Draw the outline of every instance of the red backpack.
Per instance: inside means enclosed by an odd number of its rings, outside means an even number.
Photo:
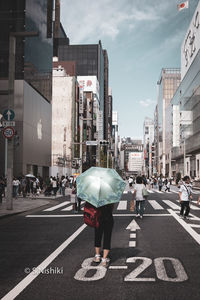
[[[85,202],[83,217],[84,217],[84,223],[91,227],[99,228],[99,222],[101,214],[101,213],[100,209],[97,208],[90,204],[91,203]]]

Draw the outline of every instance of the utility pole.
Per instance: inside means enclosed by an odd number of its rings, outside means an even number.
[[[183,171],[184,173],[183,176],[187,175],[186,174],[186,164],[185,166],[186,162],[186,154],[185,143],[185,139],[184,137],[183,146],[183,164],[184,164],[183,168],[184,166]]]
[[[8,107],[9,109],[14,111],[14,94],[15,74],[15,63],[16,41],[16,37],[33,37],[38,36],[38,32],[11,32],[9,38],[9,62],[8,83]],[[13,139],[11,138],[12,139],[8,139],[7,152],[7,189],[6,202],[6,206],[8,210],[12,210],[13,208],[12,188],[13,174]]]
[[[83,150],[83,116],[81,113],[80,118],[80,175],[82,172],[82,166]]]

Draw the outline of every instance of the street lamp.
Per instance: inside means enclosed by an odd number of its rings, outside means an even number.
[[[14,94],[15,72],[15,60],[16,38],[19,37],[34,37],[38,36],[38,32],[33,31],[35,32],[11,32],[9,38],[9,62],[8,83],[8,107],[10,110],[14,110]],[[7,151],[7,190],[6,205],[8,210],[12,210],[13,208],[12,190],[13,168],[13,140],[12,138],[8,140]]]

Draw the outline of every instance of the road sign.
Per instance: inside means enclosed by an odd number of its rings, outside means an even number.
[[[15,132],[14,128],[10,127],[5,127],[2,132],[5,138],[9,138],[8,139],[13,137],[15,133]]]
[[[3,113],[3,115],[4,119],[8,121],[12,121],[14,119],[15,115],[14,111],[10,109],[6,109]]]
[[[98,141],[86,141],[86,145],[89,146],[97,146],[98,145]]]
[[[10,126],[14,127],[15,125],[15,121],[2,121],[2,126],[6,127],[10,127]]]

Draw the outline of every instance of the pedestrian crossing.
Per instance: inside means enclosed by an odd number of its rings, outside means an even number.
[[[179,194],[179,191],[171,190],[169,191],[171,192],[165,191],[167,192],[163,191],[160,191],[156,189],[147,189],[148,193],[151,194],[155,193],[162,194]],[[196,195],[200,195],[200,191],[195,191],[193,190],[192,194]],[[122,193],[127,194],[128,194],[128,192],[134,193],[134,190],[131,190],[127,191],[127,190]]]
[[[180,210],[180,203],[179,205],[176,203],[179,203],[179,200],[175,200],[175,202],[165,199],[167,200],[147,200],[145,205],[147,209],[148,207],[148,206],[152,209],[156,211],[161,210],[165,210],[170,208],[177,211],[178,210]],[[43,212],[50,212],[59,211],[63,212],[67,211],[68,212],[72,212],[73,210],[73,206],[70,201],[66,201],[59,204],[49,208],[43,210]],[[116,204],[116,210],[119,211],[124,211],[130,210],[130,201],[126,200],[121,200],[120,202]],[[200,210],[200,206],[199,206],[192,204],[190,206],[191,211],[192,210],[196,210],[196,211]],[[81,210],[83,210],[84,203],[82,206]]]

